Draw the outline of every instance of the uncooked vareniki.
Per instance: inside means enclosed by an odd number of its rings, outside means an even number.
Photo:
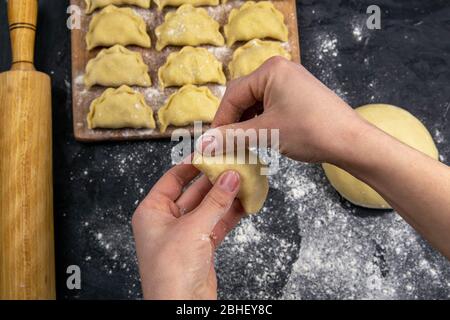
[[[186,85],[177,92],[170,96],[164,107],[159,110],[158,115],[161,133],[164,133],[169,125],[173,125],[179,127],[186,126],[195,122],[196,121],[201,121],[205,123],[211,123],[213,120],[218,109],[220,102],[218,98],[212,94],[210,90],[206,87],[198,87],[191,85]]]
[[[264,166],[260,160],[253,164],[249,160],[250,153],[257,160],[257,156],[248,151],[244,156],[241,151],[238,154],[228,159],[224,156],[222,160],[217,157],[208,157],[195,153],[192,163],[195,167],[205,174],[213,184],[225,171],[235,171],[239,173],[240,177],[240,190],[237,197],[240,201],[244,209],[247,214],[255,214],[261,210],[268,195],[269,187],[267,176],[263,175],[262,174],[261,170]]]
[[[156,126],[152,108],[146,104],[144,96],[140,93],[135,91],[126,85],[116,89],[109,88],[98,98],[93,101],[90,107],[90,111],[87,118],[89,129],[102,128],[109,129],[132,128],[139,129],[143,128],[154,129]]]
[[[159,10],[162,10],[164,7],[169,6],[178,7],[185,4],[189,4],[196,7],[201,6],[215,6],[219,5],[220,1],[218,0],[156,0],[154,1],[157,5]]]
[[[172,53],[168,57],[166,62],[159,70],[158,74],[161,87],[180,86],[188,84],[198,84],[217,83],[222,85],[226,83],[226,78],[223,72],[223,67],[221,62],[211,53],[207,49],[203,48],[184,47],[181,51]]]
[[[288,41],[288,29],[284,22],[284,17],[282,13],[276,9],[272,3],[267,1],[258,2],[250,1],[240,7],[231,11],[228,21],[228,23],[224,28],[225,35],[227,40],[227,44],[230,48],[236,41],[246,41],[254,39],[259,39],[270,38],[282,41]]]
[[[129,50],[121,45],[117,45],[108,49],[104,49],[93,59],[88,62],[84,79],[86,87],[89,88],[95,85],[99,85],[109,87],[118,87],[122,85],[147,87],[151,86],[151,80],[148,71],[148,66],[144,63],[141,53]]]
[[[88,32],[86,36],[86,41],[88,50],[91,50],[96,47],[100,46],[109,47],[118,44],[125,46],[130,45],[135,45],[147,48],[151,47],[151,41],[146,29],[146,24],[143,18],[137,14],[130,8],[119,8],[113,5],[109,5],[93,17],[90,23]]]
[[[230,62],[229,67],[231,78],[234,79],[250,74],[263,64],[265,61],[274,56],[281,56],[291,60],[291,55],[283,48],[281,43],[272,41],[262,41],[258,39],[250,41],[243,46],[239,48],[234,52],[232,61]]]
[[[208,44],[218,46],[222,46],[224,43],[224,39],[219,30],[220,26],[219,23],[209,16],[206,10],[202,8],[195,8],[191,5],[187,4],[180,7],[175,11],[166,14],[164,23],[157,27],[155,31],[158,40],[157,41],[156,48],[159,52],[165,47],[169,45],[180,46],[195,46]]]
[[[431,157],[436,160],[440,157],[437,149],[430,134],[424,125],[416,118],[411,114],[405,110],[391,105],[377,104],[373,104],[357,108],[355,111],[362,117],[375,126],[409,146]],[[392,207],[373,189],[368,185],[354,177],[345,171],[331,164],[323,164],[326,175],[332,185],[344,198],[357,205],[375,209],[388,209]]]
[[[133,5],[148,9],[150,6],[151,0],[85,0],[86,6],[86,12],[89,14],[96,10],[96,9],[103,8],[109,5]]]

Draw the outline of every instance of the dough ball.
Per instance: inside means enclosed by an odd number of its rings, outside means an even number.
[[[360,107],[356,111],[361,116],[380,129],[408,145],[422,152],[435,159],[438,159],[438,151],[429,132],[421,122],[411,114],[405,110],[391,105],[379,104],[373,104]],[[332,186],[346,199],[352,203],[359,206],[376,209],[390,209],[391,207],[378,193],[369,186],[338,167],[328,164],[323,164],[326,175]]]
[[[261,174],[261,170],[264,166],[254,153],[248,151],[244,158],[239,152],[237,156],[230,156],[232,159],[223,158],[223,161],[219,161],[217,157],[209,157],[203,156],[197,153],[194,156],[193,165],[207,176],[213,184],[221,175],[223,173],[231,170],[239,173],[241,182],[240,190],[237,197],[240,201],[244,209],[247,214],[254,214],[259,212],[262,208],[268,195],[269,187],[267,176]],[[248,161],[250,155],[256,159],[257,163]]]

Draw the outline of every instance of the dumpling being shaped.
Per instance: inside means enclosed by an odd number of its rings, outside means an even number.
[[[109,129],[131,128],[140,129],[144,128],[153,129],[156,127],[152,108],[146,104],[144,96],[140,93],[135,91],[129,87],[124,85],[117,89],[109,88],[98,98],[93,101],[90,107],[90,111],[87,118],[88,125],[90,129],[100,128]]]
[[[151,7],[150,6],[151,0],[85,0],[86,6],[86,13],[90,14],[91,13],[95,11],[96,9],[103,8],[109,5],[118,5],[116,6],[125,5],[132,5],[140,7],[147,9]]]
[[[119,8],[113,5],[109,5],[97,14],[93,16],[89,26],[89,30],[86,36],[86,42],[88,50],[91,50],[99,46],[109,47],[118,44],[125,46],[130,45],[135,45],[147,48],[151,48],[151,41],[146,29],[146,24],[143,18],[137,14],[130,8]]]
[[[269,187],[267,176],[263,175],[261,169],[265,166],[259,159],[255,162],[248,161],[250,153],[257,159],[257,155],[250,151],[246,150],[245,156],[242,152],[237,152],[237,155],[231,156],[228,162],[225,155],[222,160],[213,156],[209,157],[195,153],[192,163],[195,167],[205,174],[213,184],[224,172],[232,170],[239,173],[240,177],[241,185],[237,198],[240,199],[242,206],[247,214],[254,214],[260,211],[264,205],[266,199],[268,195]]]
[[[108,49],[104,49],[98,54],[96,58],[90,60],[87,65],[84,80],[86,87],[89,88],[95,85],[99,85],[109,87],[118,87],[122,85],[147,87],[151,86],[151,80],[148,71],[148,67],[144,62],[141,54],[130,50],[120,45],[116,45]]]
[[[195,122],[196,121],[201,121],[205,123],[211,123],[214,119],[216,113],[220,104],[220,100],[215,96],[211,92],[207,87],[198,87],[191,85],[186,85],[169,97],[164,107],[159,110],[158,115],[160,126],[160,130],[163,134],[169,125],[180,127],[186,126]]]
[[[233,9],[229,16],[228,23],[224,28],[225,35],[227,40],[227,44],[230,48],[236,41],[246,41],[254,39],[259,39],[270,38],[286,42],[288,39],[288,29],[284,22],[284,17],[282,13],[276,9],[272,3],[268,1],[256,2],[252,1],[248,1],[239,8]]]
[[[180,6],[177,10],[166,14],[164,23],[157,27],[155,31],[157,38],[156,50],[160,51],[168,45],[179,46],[196,46],[210,44],[208,45],[220,46],[224,46],[224,39],[222,35],[219,31],[220,26],[219,23],[209,16],[206,10],[202,8],[195,8],[189,4]]]
[[[216,6],[220,4],[220,0],[154,0],[154,1],[157,5],[159,10],[161,10],[165,7],[167,6],[178,7],[185,4],[189,4],[196,7],[201,6]]]
[[[287,59],[291,60],[291,55],[285,50],[280,42],[270,41],[263,41],[256,39],[248,42],[243,46],[239,47],[233,54],[233,58],[229,65],[230,76],[233,79],[248,75],[257,69],[266,61],[270,58],[276,56],[281,56]]]
[[[216,83],[224,85],[226,82],[226,78],[224,73],[222,64],[214,55],[204,48],[196,48],[188,46],[183,48],[181,51],[172,53],[168,56],[166,63],[159,69],[158,74],[160,84],[162,88],[173,86],[182,86],[188,84],[195,84],[200,85],[210,83]]]

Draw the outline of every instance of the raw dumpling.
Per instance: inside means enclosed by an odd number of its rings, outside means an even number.
[[[153,1],[157,4],[159,10],[162,10],[164,7],[169,6],[178,7],[185,4],[189,4],[196,7],[201,6],[215,6],[219,5],[220,0],[157,0]]]
[[[372,124],[407,145],[427,155],[436,160],[439,158],[439,153],[427,128],[416,118],[410,113],[403,109],[391,105],[379,104],[373,104],[357,108],[356,111],[359,115]],[[377,192],[368,185],[354,177],[345,171],[331,164],[323,164],[326,175],[332,186],[346,199],[359,206],[376,209],[389,209],[392,207]]]
[[[96,47],[100,46],[109,47],[118,44],[125,46],[130,45],[135,45],[147,48],[151,47],[151,41],[146,29],[146,24],[143,18],[138,15],[131,8],[119,8],[113,5],[109,5],[92,18],[89,26],[89,30],[86,36],[86,41],[88,50],[91,50]]]
[[[230,74],[232,79],[235,79],[250,74],[262,65],[265,61],[274,56],[281,56],[290,60],[291,56],[282,46],[280,42],[267,41],[263,41],[256,39],[247,43],[243,46],[239,48],[234,52],[232,61],[229,65]]]
[[[108,49],[104,49],[93,59],[88,62],[84,79],[86,87],[89,88],[95,85],[99,85],[109,87],[118,87],[122,85],[147,87],[151,86],[151,80],[148,71],[148,67],[144,62],[141,54],[137,52],[131,51],[120,45],[117,45]]]
[[[222,63],[218,61],[216,57],[205,48],[184,47],[181,51],[172,53],[169,56],[164,66],[160,67],[158,74],[161,87],[181,86],[188,84],[196,84],[198,85],[210,83],[218,83],[224,85],[226,82],[226,78],[223,72],[223,68]]]
[[[133,5],[148,9],[149,7],[150,9],[150,4],[151,0],[85,0],[86,6],[86,12],[89,14],[96,10],[97,9],[105,7],[109,5]]]
[[[137,129],[144,128],[149,128],[154,129],[156,126],[153,116],[153,109],[146,104],[144,96],[140,93],[135,91],[127,86],[123,86],[117,89],[108,88],[99,98],[94,100],[91,105],[87,120],[90,129],[101,128],[115,129],[126,128],[133,128]]]
[[[219,23],[209,16],[206,10],[202,8],[195,8],[191,5],[187,4],[188,5],[183,5],[174,12],[169,12],[165,17],[164,23],[156,28],[155,32],[158,40],[157,41],[156,48],[159,52],[165,47],[169,45],[180,46],[195,46],[207,44],[218,46],[222,46],[224,43],[224,39],[219,30],[220,26]]]
[[[241,184],[240,190],[237,197],[240,201],[246,213],[251,214],[257,213],[261,210],[268,195],[269,187],[267,176],[262,175],[261,169],[265,166],[258,160],[256,164],[250,164],[249,157],[250,151],[247,151],[246,156],[240,154],[243,152],[238,152],[238,155],[234,156],[234,161],[226,161],[231,159],[228,159],[224,156],[222,161],[216,157],[209,157],[203,156],[197,153],[195,154],[192,162],[194,166],[205,174],[213,184],[223,172],[232,170],[238,172],[240,176]],[[252,157],[257,157],[254,153]]]
[[[169,125],[173,125],[179,127],[186,126],[195,122],[196,121],[201,121],[205,123],[211,123],[213,120],[218,109],[220,102],[218,98],[212,94],[210,90],[206,87],[198,87],[191,85],[186,85],[177,92],[170,96],[165,106],[159,110],[158,115],[161,133],[164,133]]]
[[[288,29],[284,22],[284,17],[282,13],[275,8],[271,2],[265,1],[259,2],[249,1],[237,9],[233,9],[230,14],[227,25],[224,28],[225,35],[227,39],[227,44],[230,48],[236,41],[246,41],[254,39],[259,39],[270,38],[282,41],[288,41]]]

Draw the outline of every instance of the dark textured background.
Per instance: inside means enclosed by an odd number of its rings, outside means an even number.
[[[280,177],[272,179],[270,198],[262,214],[245,220],[219,251],[217,263],[221,298],[366,298],[445,299],[450,297],[450,267],[448,262],[431,248],[392,212],[379,213],[354,207],[341,200],[327,184],[319,167],[293,163],[283,159]],[[53,100],[56,244],[58,289],[59,298],[103,299],[108,298],[140,298],[139,282],[129,221],[138,202],[153,184],[170,165],[169,156],[172,144],[166,141],[123,143],[82,144],[75,141],[72,135],[70,45],[69,31],[66,27],[68,1],[41,0],[38,26],[36,67],[52,76]],[[450,4],[445,0],[379,0],[375,3],[382,8],[382,31],[369,31],[365,26],[366,8],[375,1],[298,0],[298,10],[303,64],[353,106],[376,102],[390,103],[404,107],[421,119],[430,130],[441,152],[441,160],[447,163],[450,158],[450,126]],[[0,0],[0,71],[8,70],[10,63],[5,0]],[[82,272],[82,291],[68,291],[65,286],[65,269],[72,264],[80,265]]]

